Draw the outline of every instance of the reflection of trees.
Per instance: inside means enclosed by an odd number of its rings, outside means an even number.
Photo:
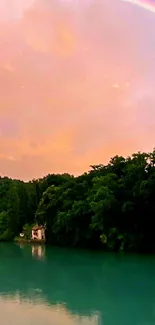
[[[26,297],[33,292],[36,298],[42,295],[47,302],[52,304],[65,303],[67,308],[76,314],[88,316],[94,312],[104,313],[103,317],[105,320],[114,319],[125,325],[130,324],[132,317],[137,321],[148,321],[148,315],[150,315],[150,321],[154,321],[153,316],[153,302],[151,298],[155,292],[155,284],[153,281],[154,276],[153,265],[155,265],[154,258],[109,254],[52,248],[46,248],[46,259],[40,261],[32,257],[32,248],[28,245],[22,250],[16,245],[5,244],[0,246],[0,280],[1,278],[0,287],[1,294],[6,293],[14,294],[18,291],[21,295]],[[149,271],[149,277],[146,275]],[[127,316],[130,312],[130,318]],[[140,317],[140,310],[142,313]]]

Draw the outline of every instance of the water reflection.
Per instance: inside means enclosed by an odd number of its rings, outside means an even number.
[[[25,325],[29,324],[34,325],[77,325],[79,324],[84,325],[98,325],[99,323],[98,321],[99,317],[98,315],[86,316],[73,315],[67,310],[65,306],[60,304],[49,306],[45,300],[41,299],[36,299],[35,297],[27,299],[25,299],[18,294],[18,293],[13,296],[6,296],[0,297],[0,302],[1,322],[5,325]]]
[[[155,257],[134,256],[109,254],[46,247],[43,259],[38,258],[39,246],[37,252],[37,259],[32,253],[34,248],[30,245],[26,245],[21,249],[19,246],[11,244],[0,244],[0,312],[6,310],[8,304],[8,310],[10,310],[11,320],[6,319],[5,325],[18,325],[18,309],[19,313],[20,325],[23,315],[27,325],[32,316],[31,325],[36,318],[36,323],[41,325],[54,324],[74,324],[113,325],[117,324],[124,325],[142,325],[146,323],[150,324],[155,322],[154,306],[155,288],[154,276],[155,266]],[[16,314],[12,314],[15,306]]]
[[[40,245],[34,244],[36,245],[32,245],[32,256],[36,257],[34,258],[43,259],[45,256],[45,245]]]

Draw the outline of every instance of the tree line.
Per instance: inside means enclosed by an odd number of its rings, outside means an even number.
[[[116,156],[111,159],[107,165],[99,165],[91,166],[89,171],[77,177],[67,174],[51,174],[44,177],[27,182],[17,180],[13,180],[7,177],[0,177],[0,240],[12,240],[21,232],[36,223],[46,225],[46,240],[48,244],[66,246],[87,247],[93,249],[102,249],[116,251],[155,252],[154,222],[155,218],[155,150],[150,153],[144,153],[138,152],[129,157]]]

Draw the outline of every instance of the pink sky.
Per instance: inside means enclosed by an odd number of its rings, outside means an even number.
[[[90,164],[107,163],[111,156],[118,154],[127,155],[139,150],[151,151],[155,145],[155,32],[155,18],[154,13],[129,3],[117,0],[2,0],[0,4],[0,174],[27,180],[55,172],[67,172],[78,174],[88,170]]]

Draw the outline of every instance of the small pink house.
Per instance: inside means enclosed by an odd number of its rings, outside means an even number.
[[[37,225],[33,227],[32,230],[32,239],[35,240],[45,240],[45,227],[43,226],[39,226]]]

